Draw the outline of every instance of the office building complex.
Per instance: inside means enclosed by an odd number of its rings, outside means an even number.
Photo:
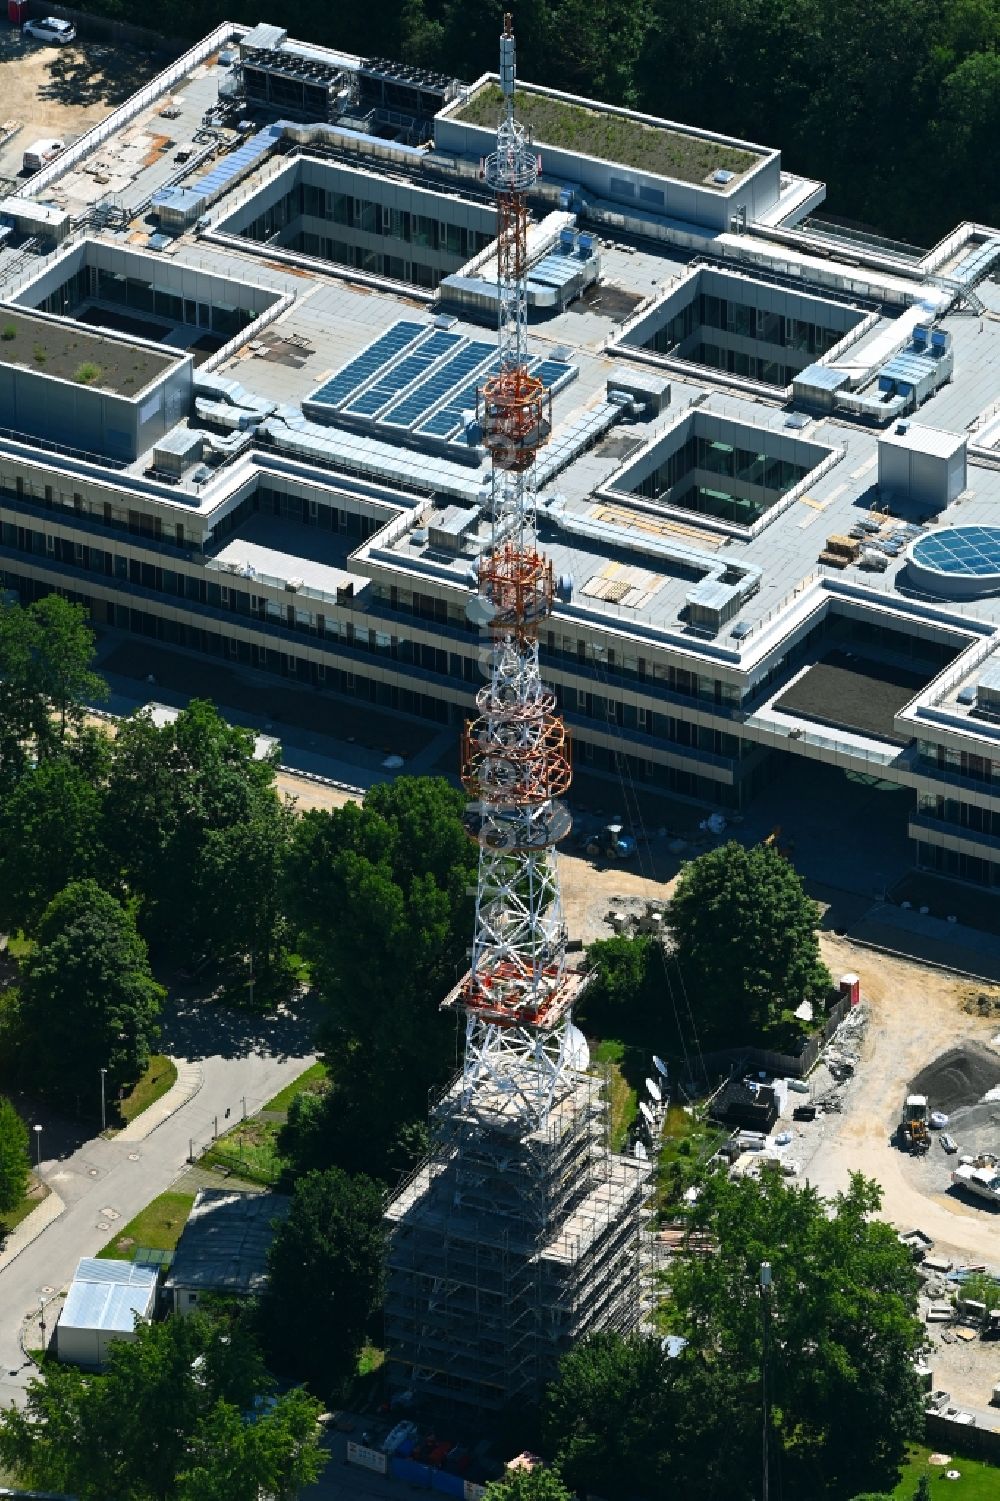
[[[539,545],[553,565],[553,611],[539,624],[538,651],[583,772],[615,777],[721,809],[743,809],[791,763],[832,766],[901,788],[899,821],[914,864],[985,887],[1000,885],[1000,230],[969,221],[926,252],[817,219],[825,188],[783,169],[779,151],[524,84],[517,111],[544,170],[528,188],[523,292],[526,374],[551,393],[551,433],[534,466]],[[465,613],[492,536],[490,442],[480,394],[497,372],[498,250],[494,193],[481,164],[494,150],[503,97],[497,75],[467,85],[420,68],[308,47],[274,26],[225,25],[0,203],[0,561],[6,586],[24,600],[57,589],[87,603],[96,623],[457,728],[483,683],[481,627]]]

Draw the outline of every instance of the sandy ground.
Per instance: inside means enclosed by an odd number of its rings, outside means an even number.
[[[901,1229],[918,1227],[934,1238],[936,1252],[950,1255],[958,1262],[1000,1264],[1000,1214],[944,1192],[924,1192],[911,1176],[912,1164],[890,1141],[910,1080],[935,1057],[965,1037],[988,1044],[998,1031],[997,1021],[966,1014],[962,1004],[980,989],[961,977],[867,950],[833,935],[822,935],[823,956],[834,974],[857,971],[871,1016],[861,1048],[861,1063],[856,1080],[845,1095],[842,1115],[829,1117],[822,1144],[808,1167],[808,1180],[826,1195],[846,1187],[850,1172],[859,1171],[881,1183],[884,1193],[883,1214]]]
[[[52,137],[68,141],[90,129],[164,65],[164,58],[155,59],[132,48],[113,47],[87,40],[60,47],[37,42],[5,22],[0,22],[0,123],[9,119],[21,121],[23,129],[0,152],[0,176],[14,177],[19,173],[24,149],[37,138]]]

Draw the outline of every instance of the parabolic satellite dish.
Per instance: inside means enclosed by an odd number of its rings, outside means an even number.
[[[578,1071],[584,1071],[589,1067],[590,1061],[589,1048],[585,1037],[581,1030],[571,1022],[566,1028],[566,1055],[569,1066]]]
[[[668,1068],[666,1063],[655,1054],[653,1057],[653,1064],[659,1074],[665,1078],[668,1076]]]

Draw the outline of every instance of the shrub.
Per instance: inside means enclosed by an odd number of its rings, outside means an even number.
[[[79,365],[74,373],[73,379],[76,383],[89,385],[99,381],[103,373],[101,367],[95,363],[86,361]]]

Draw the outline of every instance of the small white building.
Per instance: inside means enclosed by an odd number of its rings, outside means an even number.
[[[113,1340],[134,1340],[136,1320],[151,1321],[155,1306],[157,1286],[157,1269],[122,1260],[83,1258],[79,1263],[57,1326],[56,1349],[59,1361],[100,1369],[106,1364],[108,1347]]]

